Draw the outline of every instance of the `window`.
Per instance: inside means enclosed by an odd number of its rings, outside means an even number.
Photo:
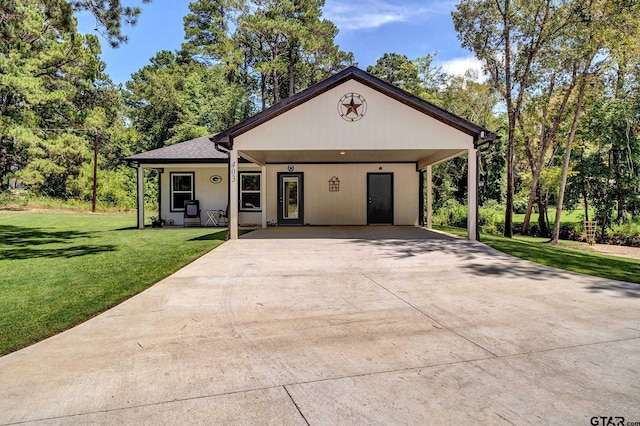
[[[170,209],[172,211],[184,211],[184,205],[185,201],[192,200],[194,199],[194,173],[170,173],[170,190],[171,188],[170,200],[171,204]]]
[[[261,174],[254,172],[240,172],[239,176],[240,178],[240,199],[241,203],[240,208],[241,211],[261,211]]]

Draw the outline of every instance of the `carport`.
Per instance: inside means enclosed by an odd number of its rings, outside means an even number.
[[[459,155],[466,155],[468,163],[468,237],[475,240],[477,213],[477,149],[480,144],[496,139],[496,135],[379,79],[355,67],[351,67],[212,137],[217,148],[229,155],[230,191],[230,239],[238,238],[238,215],[247,209],[261,212],[261,226],[265,229],[269,224],[288,225],[424,225],[431,228],[432,184],[432,166]],[[239,159],[245,159],[260,167],[261,184],[259,201],[253,194],[250,203],[245,198],[242,175],[238,171]]]

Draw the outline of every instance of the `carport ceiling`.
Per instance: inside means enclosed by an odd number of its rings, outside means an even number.
[[[456,150],[340,150],[310,150],[288,151],[271,150],[265,151],[243,151],[238,154],[252,161],[256,161],[261,164],[276,163],[369,163],[412,162],[419,163],[423,166],[436,163],[467,152],[464,150],[454,149]]]

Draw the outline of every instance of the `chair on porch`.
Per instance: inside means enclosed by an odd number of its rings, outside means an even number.
[[[224,226],[228,226],[229,220],[229,207],[227,206],[226,210],[219,210],[218,214],[218,218],[219,222],[224,222]]]
[[[184,217],[183,226],[187,226],[187,223],[195,222],[197,219],[197,226],[201,226],[200,210],[199,205],[199,200],[186,200],[184,203]]]

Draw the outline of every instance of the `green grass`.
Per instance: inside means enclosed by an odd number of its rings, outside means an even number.
[[[136,218],[134,213],[119,213],[105,214],[17,211],[0,211],[0,355],[11,352],[76,325],[131,297],[184,266],[223,242],[226,231],[209,228],[147,229],[135,230]]]
[[[582,223],[584,220],[584,209],[577,209],[573,210],[562,210],[561,223]],[[555,222],[556,211],[555,207],[548,207],[548,216],[552,227]],[[513,223],[524,223],[525,214],[513,214]],[[532,211],[530,222],[532,224],[537,224],[538,218],[538,213]],[[594,213],[593,211],[590,211],[590,218],[592,218]]]
[[[558,246],[554,246],[544,243],[549,239],[519,236],[511,238],[487,234],[481,234],[482,242],[498,250],[511,255],[517,257],[537,263],[566,270],[604,278],[636,283],[640,283],[640,260],[629,259],[599,254],[572,248],[576,244],[569,242],[563,242]],[[444,226],[434,226],[435,229],[463,237],[467,235],[466,229]]]

